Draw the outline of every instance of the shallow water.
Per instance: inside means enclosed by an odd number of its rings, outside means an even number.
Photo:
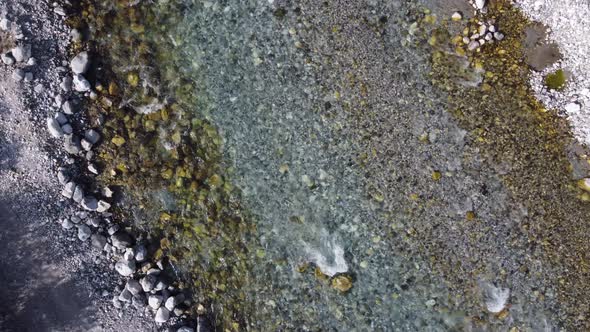
[[[553,318],[545,312],[554,302],[552,283],[543,279],[550,269],[527,256],[527,239],[520,226],[527,215],[526,208],[513,199],[500,178],[502,165],[489,165],[471,136],[448,111],[447,93],[429,79],[432,51],[424,40],[410,32],[412,23],[423,18],[427,7],[440,18],[470,7],[462,1],[436,1],[432,2],[390,1],[329,2],[273,1],[167,2],[146,5],[153,21],[139,34],[158,51],[150,65],[115,66],[114,71],[122,77],[138,71],[145,92],[154,98],[146,101],[126,92],[125,102],[143,113],[145,106],[179,102],[185,112],[176,120],[193,117],[211,122],[220,136],[220,164],[225,182],[239,189],[240,208],[256,229],[253,234],[231,233],[221,242],[204,242],[222,251],[245,247],[244,267],[225,270],[240,280],[211,299],[204,286],[195,286],[196,297],[213,303],[221,313],[227,301],[237,328],[254,330],[379,331],[507,330],[512,327],[536,330],[550,328]],[[485,311],[485,292],[494,284],[511,289],[509,317],[499,317]],[[214,263],[214,254],[180,258],[176,265],[189,274]],[[353,287],[343,294],[331,287],[329,278],[344,273],[352,277]],[[176,124],[172,123],[159,136],[162,146],[169,144]],[[548,302],[537,301],[533,295],[537,282]],[[183,237],[182,244],[208,251]],[[523,273],[519,267],[526,261],[531,273]],[[125,53],[113,63],[129,60]],[[477,212],[477,221],[465,216]],[[179,88],[189,96],[178,96]],[[234,240],[236,247],[226,246]],[[228,326],[227,316],[221,324]]]

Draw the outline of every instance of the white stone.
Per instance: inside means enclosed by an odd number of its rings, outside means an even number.
[[[54,138],[59,138],[63,136],[63,131],[58,120],[52,117],[48,117],[47,120],[47,124],[49,132]]]
[[[565,105],[565,110],[570,114],[579,112],[581,110],[581,106],[579,103],[573,102]]]
[[[164,323],[168,320],[170,315],[169,310],[163,307],[160,307],[157,311],[155,317],[155,321],[158,323]]]
[[[91,85],[89,81],[85,79],[84,75],[79,74],[77,74],[73,76],[73,81],[74,89],[79,92],[85,92],[90,90],[91,89]]]
[[[70,63],[70,66],[74,74],[85,74],[88,69],[90,64],[89,60],[89,56],[87,52],[86,53],[85,51],[80,53],[73,58]]]
[[[482,10],[485,6],[486,5],[486,1],[484,0],[475,0],[475,6],[478,10]]]
[[[135,262],[133,261],[119,260],[115,265],[115,269],[120,275],[125,276],[129,276],[133,274],[135,272],[136,268]]]
[[[148,298],[148,305],[155,310],[156,309],[157,309],[161,306],[163,299],[164,298],[160,295],[150,295]]]
[[[20,45],[13,48],[11,52],[14,59],[18,62],[27,62],[31,55],[31,46],[27,44],[28,45]]]

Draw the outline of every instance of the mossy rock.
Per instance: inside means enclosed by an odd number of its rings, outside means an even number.
[[[567,78],[565,73],[561,68],[553,73],[549,74],[545,77],[545,85],[546,85],[548,89],[562,91],[565,86]]]

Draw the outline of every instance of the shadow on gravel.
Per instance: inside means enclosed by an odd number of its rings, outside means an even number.
[[[42,224],[43,213],[41,208],[45,202],[31,202],[8,196],[4,193],[0,194],[0,286],[0,331],[86,331],[89,327],[84,318],[88,318],[88,291],[76,285],[74,281],[68,279],[60,260],[62,259],[56,249],[57,243],[48,230],[52,225]]]

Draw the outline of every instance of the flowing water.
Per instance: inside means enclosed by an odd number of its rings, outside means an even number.
[[[426,37],[455,10],[472,11],[466,1],[178,1],[115,3],[104,1],[89,7],[89,29],[100,47],[112,50],[105,61],[122,83],[118,106],[135,112],[115,115],[126,128],[111,127],[126,138],[143,137],[135,122],[150,132],[143,143],[126,148],[125,158],[149,159],[137,152],[151,146],[157,166],[119,168],[120,175],[147,174],[150,167],[158,170],[143,179],[151,190],[139,189],[153,201],[168,203],[142,214],[144,227],[161,229],[167,241],[161,247],[183,249],[174,262],[189,280],[194,279],[195,298],[212,304],[220,326],[241,330],[266,331],[435,331],[458,330],[550,330],[557,322],[557,283],[549,279],[554,267],[543,262],[529,241],[527,204],[515,198],[503,177],[510,166],[488,157],[479,144],[477,131],[456,118],[448,90],[432,79],[433,49]],[[473,68],[462,79],[462,90],[479,84],[485,73]],[[497,304],[499,315],[488,313],[490,300],[499,297],[510,297],[510,311]],[[152,224],[176,218],[185,230],[172,235],[169,226]],[[352,282],[352,288],[343,292],[335,289],[338,281]],[[207,174],[191,182],[189,168]],[[464,29],[460,22],[445,26],[452,33]],[[155,216],[166,209],[166,218]]]

